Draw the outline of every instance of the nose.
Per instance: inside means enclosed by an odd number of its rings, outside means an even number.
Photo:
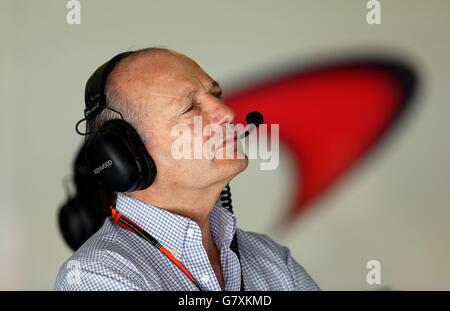
[[[225,104],[222,100],[218,100],[216,99],[214,104],[211,108],[210,113],[210,123],[220,125],[233,124],[235,119],[235,113],[233,109]]]

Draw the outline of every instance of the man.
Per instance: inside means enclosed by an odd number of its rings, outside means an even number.
[[[157,175],[151,186],[143,190],[118,194],[115,209],[154,238],[171,253],[163,253],[140,236],[126,230],[108,218],[102,228],[83,245],[60,269],[55,286],[57,290],[285,290],[318,290],[316,284],[291,256],[288,249],[279,245],[266,236],[236,229],[236,216],[221,206],[218,196],[231,179],[247,167],[248,159],[242,153],[242,148],[233,148],[233,158],[174,159],[172,148],[176,138],[171,129],[181,124],[194,128],[194,117],[201,117],[203,127],[215,124],[226,131],[227,125],[234,124],[234,112],[224,103],[220,86],[191,59],[174,51],[157,48],[151,48],[138,51],[120,60],[108,76],[105,88],[107,104],[112,110],[105,110],[88,124],[89,132],[95,132],[105,121],[118,117],[117,111],[136,129],[157,166]],[[231,250],[230,246],[236,234],[238,252]],[[205,143],[208,137],[202,137],[200,142]],[[222,149],[231,148],[225,145]]]

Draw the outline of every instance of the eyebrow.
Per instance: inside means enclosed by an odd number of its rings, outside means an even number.
[[[217,81],[213,80],[210,85],[209,91],[210,89],[210,91],[215,88],[219,88],[222,89],[220,85]]]
[[[195,96],[198,91],[196,90],[191,90],[187,95],[183,97],[183,100],[186,101],[190,101]],[[214,80],[210,82],[209,87],[209,92],[215,88],[218,88],[222,90],[221,85],[220,87],[220,83]]]

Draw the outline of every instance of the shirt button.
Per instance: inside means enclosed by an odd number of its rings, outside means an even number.
[[[187,231],[187,235],[188,237],[192,237],[194,233],[194,230],[191,228],[190,227]]]
[[[176,257],[177,255],[177,250],[178,249],[175,248],[171,249],[171,251],[172,255]]]
[[[202,279],[203,282],[206,283],[209,281],[209,276],[206,274],[204,274],[201,279]]]

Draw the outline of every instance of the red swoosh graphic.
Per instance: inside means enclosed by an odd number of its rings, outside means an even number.
[[[376,60],[378,61],[358,61],[318,67],[306,71],[301,70],[273,78],[260,84],[236,91],[225,100],[236,111],[236,122],[244,123],[247,112],[256,110],[262,113],[267,124],[280,124],[280,143],[287,147],[295,158],[297,178],[303,182],[299,183],[286,219],[295,219],[316,199],[345,174],[382,140],[387,132],[397,122],[410,101],[412,92],[415,87],[415,76],[408,67],[396,63]]]

